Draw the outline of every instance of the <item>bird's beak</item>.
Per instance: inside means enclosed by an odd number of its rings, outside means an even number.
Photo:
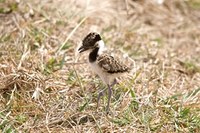
[[[88,50],[88,48],[83,46],[82,46],[78,49],[79,53],[85,52],[84,51]]]

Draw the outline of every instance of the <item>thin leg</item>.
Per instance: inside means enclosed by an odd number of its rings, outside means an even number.
[[[110,86],[111,87],[113,87],[116,83],[117,85],[117,82],[116,77],[113,82]]]
[[[104,94],[105,90],[106,89],[103,89],[103,90],[99,92],[97,100],[97,108],[98,110],[100,99]]]
[[[108,114],[109,112],[110,102],[111,100],[112,90],[109,84],[108,87],[108,101],[106,109],[106,113]]]

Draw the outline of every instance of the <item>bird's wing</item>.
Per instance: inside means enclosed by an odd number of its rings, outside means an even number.
[[[105,54],[98,56],[97,60],[97,64],[105,71],[112,74],[115,73],[119,73],[128,72],[129,70],[129,68],[124,64],[117,60],[112,56]]]

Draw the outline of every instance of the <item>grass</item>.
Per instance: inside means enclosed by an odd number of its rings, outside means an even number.
[[[183,1],[175,0],[172,2],[166,1],[160,5],[152,1],[132,1],[130,0],[117,2],[104,0],[100,2],[87,1],[87,2],[67,0],[63,1],[39,1],[23,0],[19,1],[7,0],[0,0],[0,54],[0,132],[4,133],[19,132],[97,132],[101,133],[106,132],[200,132],[200,63],[199,56],[200,49],[199,45],[200,41],[199,18],[200,11],[198,5],[198,1]],[[118,79],[119,83],[113,89],[113,95],[111,101],[111,114],[106,116],[105,109],[107,102],[107,94],[101,100],[100,107],[96,109],[98,92],[105,87],[96,75],[91,73],[90,69],[86,62],[87,58],[85,54],[79,55],[76,51],[80,42],[89,31],[96,31],[100,32],[110,53],[122,59],[128,65],[133,67],[133,71],[125,77]]]

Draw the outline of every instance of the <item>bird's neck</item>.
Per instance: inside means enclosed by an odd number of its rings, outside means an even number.
[[[97,57],[98,57],[99,47],[94,48],[90,53],[89,56],[89,62],[91,63],[96,61]]]
[[[91,63],[96,61],[96,60],[98,56],[98,55],[102,54],[102,53],[104,50],[104,43],[101,39],[98,43],[97,41],[98,45],[97,47],[96,47],[90,52],[89,57],[89,62],[91,62]]]
[[[100,40],[99,42],[98,40],[98,45],[99,49],[98,54],[102,54],[104,50],[105,45],[103,41],[104,40]]]

